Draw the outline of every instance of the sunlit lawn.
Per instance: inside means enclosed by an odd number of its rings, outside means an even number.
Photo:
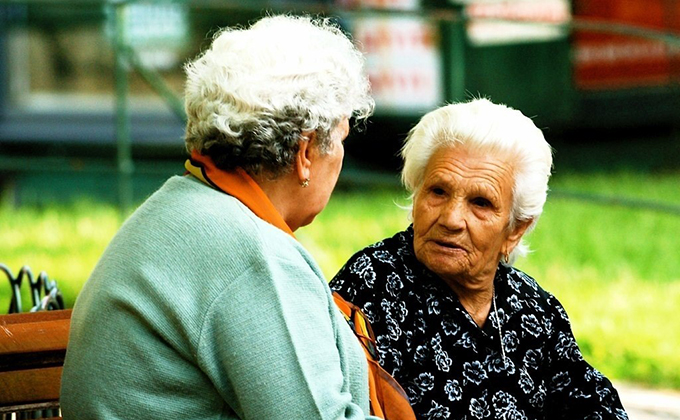
[[[656,211],[610,206],[564,198],[558,192],[566,190],[623,196],[680,205],[680,174],[656,175],[625,174],[609,175],[580,175],[558,174],[551,183],[554,193],[550,198],[537,228],[529,238],[533,253],[516,264],[532,275],[564,304],[571,318],[574,331],[587,360],[614,379],[635,381],[660,386],[680,387],[680,319],[677,315],[677,305],[680,299],[680,216]],[[0,260],[16,272],[24,263],[36,270],[45,270],[58,281],[68,305],[72,305],[79,289],[120,224],[114,207],[99,204],[80,203],[75,205],[44,208],[0,208]],[[408,203],[402,190],[337,191],[326,209],[311,226],[301,229],[296,236],[313,253],[329,279],[353,252],[408,226],[407,213],[396,205]],[[8,287],[0,283],[0,311],[8,305]]]

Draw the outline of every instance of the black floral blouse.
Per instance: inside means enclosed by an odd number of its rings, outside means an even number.
[[[494,281],[497,311],[492,308],[484,328],[478,327],[459,302],[457,296],[443,281],[416,260],[413,250],[413,230],[410,226],[406,231],[364,249],[353,256],[331,282],[331,288],[338,291],[343,297],[361,307],[371,322],[375,333],[381,363],[404,387],[419,419],[467,419],[534,420],[628,419],[616,391],[609,380],[585,361],[572,334],[567,314],[555,297],[541,288],[534,279],[514,268],[499,265]]]

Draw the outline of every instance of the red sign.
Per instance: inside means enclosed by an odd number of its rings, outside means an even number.
[[[609,89],[670,84],[674,80],[680,80],[680,49],[658,40],[609,33],[589,31],[576,31],[574,41],[574,77],[577,87],[584,89]],[[659,31],[674,32],[680,35],[680,1],[652,0],[637,1],[623,0],[574,0],[574,15],[578,19],[629,25]]]

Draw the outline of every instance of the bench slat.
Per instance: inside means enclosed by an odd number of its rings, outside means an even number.
[[[35,322],[48,321],[60,319],[70,319],[72,311],[71,309],[66,309],[64,310],[57,310],[33,312],[17,313],[0,315],[0,324],[31,323]]]
[[[41,402],[58,401],[60,390],[62,367],[50,367],[52,368],[31,369],[7,372],[0,372],[0,387],[3,391],[0,395],[0,405],[16,405]]]
[[[2,320],[0,317],[0,354],[4,355],[34,352],[52,351],[65,349],[68,342],[68,337],[70,318],[52,320],[22,323],[2,324]]]
[[[69,335],[71,310],[52,311],[4,315],[0,316],[0,391],[0,413],[8,413],[27,410],[41,410],[45,408],[58,408],[62,369]]]

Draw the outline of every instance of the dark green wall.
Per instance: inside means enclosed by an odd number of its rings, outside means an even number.
[[[533,117],[539,127],[565,124],[571,119],[574,105],[574,92],[572,87],[569,43],[566,39],[559,41],[492,46],[468,46],[466,50],[466,59],[465,86],[470,95],[488,97],[495,102],[503,103],[519,110],[527,116]]]

